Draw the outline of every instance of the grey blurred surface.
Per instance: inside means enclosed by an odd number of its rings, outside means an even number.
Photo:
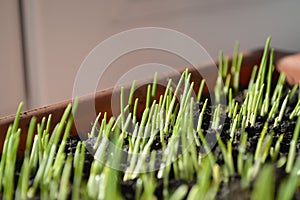
[[[15,112],[20,101],[26,101],[25,95],[24,78],[23,73],[24,75],[22,60],[23,62],[22,56],[21,39],[19,17],[19,9],[17,0],[12,0],[8,1],[6,0],[4,1],[0,1],[0,67],[0,117],[10,115]]]
[[[26,51],[26,66],[28,86],[28,107],[33,108],[71,98],[74,79],[82,61],[95,46],[112,35],[133,28],[150,26],[165,27],[179,31],[193,38],[203,46],[214,59],[221,48],[227,56],[232,53],[235,41],[239,40],[241,44],[241,51],[262,47],[268,35],[272,35],[272,47],[296,51],[300,51],[300,28],[299,23],[300,15],[298,11],[300,4],[298,0],[275,1],[269,0],[214,0],[210,1],[202,0],[190,0],[186,1],[174,0],[159,1],[155,0],[148,0],[82,1],[49,1],[29,0],[23,2]],[[116,60],[106,72],[106,76],[99,81],[98,89],[102,89],[113,86],[121,75],[134,66],[150,62],[158,62],[178,68],[189,64],[183,60],[173,55],[156,51],[146,50],[131,53]],[[8,70],[5,64],[1,64],[1,70]],[[11,88],[4,92],[8,94],[15,88]],[[138,78],[141,78],[150,74],[143,74]],[[13,99],[18,102],[20,96]],[[18,73],[22,73],[19,69]]]

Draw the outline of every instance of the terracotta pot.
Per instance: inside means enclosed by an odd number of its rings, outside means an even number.
[[[31,110],[23,112],[20,117],[19,127],[21,128],[21,138],[18,151],[18,156],[22,156],[24,152],[27,134],[30,121],[33,116],[37,117],[37,121],[40,122],[43,117],[47,117],[50,113],[52,116],[51,130],[52,130],[59,121],[67,105],[73,101],[71,100],[67,100],[62,102]],[[89,95],[79,98],[79,109],[76,114],[78,114],[80,123],[86,125],[79,131],[73,124],[71,134],[84,133],[91,129],[91,121],[93,123],[95,114],[84,114],[85,106],[95,101],[95,108],[96,112],[107,112],[108,116],[112,115],[111,105],[112,89],[106,89],[98,92],[94,95]],[[251,73],[254,65],[259,65],[262,55],[263,49],[244,53],[244,55],[241,69],[240,82],[241,87],[246,87],[250,79]],[[8,127],[12,124],[15,116],[8,116],[0,119],[0,154],[2,151],[3,145]],[[138,116],[140,116],[144,108],[145,100],[147,89],[147,85],[144,85],[136,90],[134,96],[139,98],[138,112]],[[197,91],[202,78],[195,68],[190,68],[189,72],[192,74],[191,81],[195,82],[195,91]],[[216,81],[217,75],[212,69],[212,65],[201,66],[206,73],[210,74],[210,79],[205,81],[209,81],[214,84]],[[292,53],[280,51],[275,51],[275,56],[274,63],[277,63],[278,60],[287,55]],[[166,74],[157,77],[164,80],[171,77],[173,81],[179,79],[179,75],[170,74]],[[164,93],[164,87],[158,85],[157,90],[157,97]],[[208,95],[208,88],[204,87],[204,94]],[[128,85],[123,88],[128,91],[130,90],[130,85]],[[274,79],[278,78],[278,73],[274,73]],[[232,58],[230,58],[229,63],[231,65]],[[179,72],[183,72],[184,68]]]

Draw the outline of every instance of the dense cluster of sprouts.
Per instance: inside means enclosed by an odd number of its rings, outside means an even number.
[[[137,119],[137,111],[138,99],[132,99],[135,88],[135,81],[133,82],[127,106],[124,102],[124,88],[121,89],[120,101],[121,113],[117,118],[108,118],[106,113],[102,113],[103,117],[97,129],[101,113],[99,114],[89,134],[89,140],[93,141],[91,151],[97,156],[92,162],[90,172],[87,179],[83,179],[83,173],[86,151],[86,141],[78,142],[75,154],[65,154],[65,148],[78,102],[74,102],[73,106],[68,105],[60,121],[52,132],[50,131],[51,115],[38,123],[35,117],[31,119],[26,144],[26,148],[20,172],[16,179],[15,168],[21,131],[18,127],[22,104],[20,104],[14,123],[8,128],[0,162],[0,193],[4,199],[23,199],[32,198],[38,195],[43,199],[123,199],[120,189],[120,182],[136,180],[135,199],[154,199],[159,180],[163,180],[162,198],[167,199],[212,199],[216,198],[221,185],[230,181],[230,177],[237,174],[241,177],[241,187],[247,190],[252,186],[250,197],[254,199],[275,199],[275,168],[285,167],[288,176],[279,186],[277,199],[291,199],[297,189],[299,180],[300,158],[297,157],[296,146],[298,140],[300,127],[300,100],[289,116],[289,120],[294,121],[298,118],[287,157],[283,156],[279,153],[284,134],[277,138],[274,146],[274,132],[267,133],[269,123],[268,119],[274,119],[274,126],[279,126],[283,119],[287,107],[299,88],[296,84],[286,95],[282,96],[285,80],[285,75],[281,74],[274,89],[271,88],[272,81],[274,50],[269,51],[270,39],[268,37],[260,66],[254,66],[248,88],[242,93],[245,97],[241,102],[234,98],[240,92],[239,85],[239,78],[243,55],[238,53],[238,44],[236,45],[230,67],[228,57],[224,58],[221,51],[219,58],[219,73],[214,92],[216,106],[209,105],[209,100],[204,98],[202,94],[205,83],[204,79],[200,84],[196,98],[192,95],[194,84],[191,80],[191,74],[186,70],[182,75],[175,88],[171,88],[172,82],[170,78],[164,94],[157,100],[153,100],[156,93],[157,75],[152,84],[148,86],[145,108],[141,119]],[[220,164],[217,157],[212,150],[212,146],[204,133],[203,124],[205,110],[209,109],[213,107],[210,129],[214,130],[217,145],[221,151],[224,163]],[[266,117],[254,154],[246,151],[246,144],[249,138],[246,128],[255,126],[258,116]],[[222,122],[221,116],[225,114],[230,119],[229,140],[225,141],[221,139]],[[169,184],[171,171],[174,179],[186,181],[178,187],[170,189]],[[123,168],[123,172],[116,169],[124,160],[121,153],[126,143],[127,147],[127,156]],[[237,165],[235,166],[232,150],[234,142],[239,144],[237,159]],[[152,144],[159,140],[160,149],[153,149]],[[220,98],[227,98],[227,105],[221,105]],[[199,107],[201,101],[202,108],[198,112],[195,108]]]

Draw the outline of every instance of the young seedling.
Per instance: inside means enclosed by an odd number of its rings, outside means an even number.
[[[279,125],[277,124],[281,122],[284,115],[285,109],[286,109],[289,97],[290,91],[289,91],[284,100],[281,107],[278,117],[276,117],[274,125],[275,126]]]
[[[228,72],[229,58],[227,55],[224,59],[223,64],[223,68],[222,77],[225,78],[226,77]]]
[[[236,72],[237,66],[236,68],[238,61],[239,45],[240,47],[239,41],[236,41],[234,47],[234,49],[232,59],[231,74],[233,74]]]
[[[156,155],[156,151],[153,151],[151,154],[149,168],[149,173],[145,174],[143,174],[141,178],[143,182],[144,186],[144,191],[142,195],[141,193],[141,197],[136,195],[136,199],[149,199],[149,200],[155,197],[154,193],[157,185],[157,183],[155,179],[155,173],[154,175],[155,165]]]
[[[292,199],[298,186],[299,186],[299,175],[300,161],[300,157],[298,157],[288,178],[283,181],[280,185],[277,199],[279,200],[283,199],[284,200]]]
[[[233,89],[229,88],[229,99],[228,103],[229,101],[228,106],[228,115],[231,119],[233,112],[235,103],[233,98],[232,95],[232,90]]]
[[[222,78],[223,76],[223,70],[224,72],[223,67],[223,53],[220,49],[219,54],[219,58],[218,69],[219,75],[218,76]]]
[[[72,160],[73,158],[70,156],[68,156],[66,162],[65,167],[64,167],[61,179],[60,189],[59,192],[58,199],[66,199],[68,198],[69,188],[69,179],[71,174]]]
[[[221,98],[223,90],[222,85],[222,78],[223,77],[219,76],[217,78],[216,84],[214,89],[215,101],[217,104],[220,103]]]
[[[85,153],[85,147],[83,143],[79,142],[76,147],[76,149],[73,162],[74,173],[72,193],[72,199],[76,200],[80,199],[80,188],[82,181],[83,169],[84,165]]]
[[[223,92],[225,96],[228,96],[228,92],[230,87],[231,76],[229,73],[226,78],[226,79],[224,87]]]
[[[198,120],[197,129],[198,135],[200,133],[203,120],[204,113],[207,106],[208,100],[207,98],[204,103],[200,114]]]
[[[239,90],[239,79],[241,67],[243,56],[243,55],[241,52],[238,56],[236,65],[236,69],[233,76],[233,85],[234,91],[236,94]]]
[[[285,170],[289,173],[292,169],[293,164],[295,159],[296,153],[296,145],[299,137],[300,127],[300,117],[298,117],[296,125],[294,132],[293,137],[291,141],[288,155],[288,158]]]
[[[178,187],[175,192],[171,195],[169,199],[172,200],[179,200],[184,199],[184,198],[186,195],[188,191],[188,186],[186,185],[182,185]]]
[[[259,86],[262,86],[264,83],[265,73],[266,69],[267,61],[269,50],[271,40],[271,36],[270,35],[267,39],[264,49],[263,55],[262,58],[259,69],[258,74],[260,77],[261,75],[261,79],[259,79],[260,83],[259,82]]]
[[[16,158],[17,148],[19,141],[20,129],[18,129],[21,111],[23,107],[23,103],[21,102],[18,107],[15,119],[13,125],[10,125],[7,131],[5,139],[1,158],[0,165],[0,192],[2,192],[2,186],[4,190],[4,197],[7,199],[12,199],[13,197],[14,184],[11,180],[12,180],[14,174],[15,162]],[[10,167],[5,167],[8,166]]]
[[[274,162],[276,161],[278,157],[281,144],[282,140],[283,140],[284,134],[282,134],[278,137],[280,138],[276,141],[275,148],[271,147],[270,151],[270,155],[273,163]]]
[[[277,99],[281,97],[281,95],[282,91],[284,83],[285,83],[285,74],[281,73],[278,80],[277,84],[273,93],[273,95],[271,101],[272,105],[276,100]]]
[[[246,156],[245,152],[246,154],[246,144],[248,136],[248,134],[246,133],[244,134],[243,134],[241,139],[241,143],[239,147],[238,160],[238,172],[241,176],[242,175],[244,168],[244,157]]]
[[[21,130],[17,128],[16,132],[13,132],[11,133],[8,144],[7,152],[11,152],[13,153],[8,153],[6,159],[5,163],[6,165],[4,172],[3,182],[4,184],[4,199],[13,199],[14,189],[14,182],[12,181],[14,177],[15,170],[15,166],[16,158],[17,154],[16,154],[18,146],[20,140],[20,136]],[[14,126],[12,130],[13,131],[14,130]]]
[[[203,89],[206,81],[204,80],[206,79],[202,79],[202,80],[199,87],[197,98],[197,101],[199,104],[202,96]]]
[[[275,191],[275,186],[274,181],[275,183],[274,176],[274,171],[273,166],[269,165],[265,165],[262,169],[257,178],[257,179],[254,184],[254,188],[251,197],[252,200],[270,200],[274,199]]]
[[[289,103],[291,103],[293,97],[295,97],[295,95],[298,89],[299,84],[295,84],[292,89],[290,94],[291,94],[289,98]]]
[[[294,109],[290,115],[289,119],[292,120],[294,117],[299,116],[300,108],[300,101],[298,101],[298,102]]]
[[[274,49],[272,49],[271,52],[269,61],[269,65],[267,79],[267,86],[266,90],[265,97],[263,104],[261,115],[263,116],[268,113],[270,102],[271,85],[272,78],[272,74],[274,70],[273,61],[274,53]]]
[[[248,92],[251,91],[252,88],[254,83],[255,83],[255,80],[257,69],[258,68],[256,64],[253,68],[250,79],[248,86]]]
[[[220,111],[221,107],[220,106],[222,105],[218,104],[217,108],[215,110],[213,118],[212,127],[212,128],[216,130],[219,129],[220,114],[221,110]]]
[[[136,85],[136,80],[134,80],[131,86],[129,97],[128,101],[128,105],[131,106],[133,101],[133,97]]]
[[[265,138],[265,136],[267,132],[268,126],[268,122],[265,122],[264,127],[263,125],[263,129],[260,135],[257,145],[255,153],[254,160],[257,160],[261,158],[262,154],[263,142]]]
[[[26,142],[26,148],[24,158],[25,156],[23,163],[19,180],[18,181],[18,185],[16,191],[16,198],[19,199],[26,199],[27,197],[28,186],[30,171],[31,173],[30,166],[30,162],[29,157],[30,159],[30,153],[32,142],[34,131],[36,123],[36,119],[37,118],[33,117],[30,122],[27,139]]]
[[[222,153],[226,167],[227,171],[228,174],[230,175],[234,173],[234,167],[232,159],[232,149],[231,142],[228,142],[228,149],[226,149],[226,147],[221,138],[219,134],[217,134],[217,138],[218,144],[222,152]]]
[[[96,137],[97,127],[99,120],[101,116],[101,111],[96,118],[93,124],[92,130],[91,131],[91,135],[90,133],[89,138],[93,138]]]
[[[256,122],[256,118],[260,103],[262,102],[262,95],[264,87],[264,84],[262,84],[262,87],[261,85],[260,89],[258,93],[257,91],[254,97],[254,99],[252,103],[253,112],[251,113],[250,120],[251,125],[254,126],[255,122]]]

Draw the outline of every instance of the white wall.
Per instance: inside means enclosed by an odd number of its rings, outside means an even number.
[[[15,113],[16,110],[20,101],[25,101],[25,88],[23,75],[22,54],[21,46],[19,14],[18,0],[4,0],[0,2],[0,67],[0,117],[8,115]]]
[[[29,83],[30,107],[35,107],[59,101],[64,99],[71,98],[74,78],[81,63],[87,54],[99,43],[113,34],[135,27],[154,26],[166,27],[180,31],[192,37],[205,47],[212,57],[216,57],[219,49],[223,49],[226,54],[231,54],[235,40],[239,40],[241,44],[241,50],[247,50],[263,46],[268,35],[273,35],[272,46],[282,49],[300,51],[300,10],[300,0],[254,0],[250,1],[244,0],[190,0],[186,1],[174,0],[145,0],[85,1],[51,1],[29,0],[25,4],[26,37],[28,56]],[[147,62],[154,58],[159,60],[159,54],[153,52],[151,56],[143,54],[129,57],[122,62],[118,60],[115,64],[114,72],[121,71],[137,63]],[[104,88],[114,84],[117,78],[110,75],[100,82],[100,87]],[[171,64],[182,66],[185,62],[174,60]]]

